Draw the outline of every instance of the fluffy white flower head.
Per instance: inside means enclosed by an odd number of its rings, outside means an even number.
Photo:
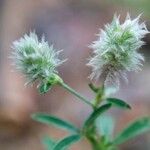
[[[30,34],[29,35],[25,34],[23,38],[21,38],[13,43],[13,47],[12,48],[14,49],[13,56],[14,61],[17,68],[19,70],[27,77],[28,81],[28,83],[32,82],[36,80],[41,83],[50,78],[55,74],[57,74],[56,66],[57,67],[64,62],[60,60],[59,61],[58,56],[60,51],[56,52],[53,47],[54,46],[49,46],[47,41],[45,41],[44,37],[43,37],[40,42],[37,36],[34,32],[30,32]]]
[[[138,71],[142,65],[143,60],[144,62],[144,57],[138,52],[139,48],[145,43],[142,40],[144,36],[148,33],[149,33],[145,25],[145,23],[139,23],[139,20],[140,16],[132,20],[131,19],[129,15],[128,14],[124,22],[125,23],[120,23],[119,17],[115,16],[112,22],[113,23],[107,24],[105,26],[105,30],[101,30],[99,35],[97,41],[94,41],[92,45],[90,46],[94,51],[94,55],[90,60],[88,64],[88,65],[92,67],[92,71],[91,78],[95,78],[97,79],[101,77],[102,76],[104,77],[104,81],[106,86],[114,86],[118,87],[119,85],[119,81],[120,77],[122,77],[126,79],[126,73],[129,71]]]

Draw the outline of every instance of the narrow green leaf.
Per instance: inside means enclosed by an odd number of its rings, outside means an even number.
[[[47,83],[43,83],[39,86],[38,90],[39,89],[40,94],[43,94],[47,92],[52,88],[52,83],[51,85],[48,81]]]
[[[88,84],[91,90],[96,93],[98,92],[99,88],[98,88],[94,85],[91,83]]]
[[[55,147],[56,142],[57,141],[55,141],[51,138],[46,136],[46,138],[45,136],[42,140],[43,145],[45,146],[46,150],[53,150],[54,145]]]
[[[116,98],[107,98],[106,100],[113,105],[117,106],[122,108],[131,109],[131,106],[124,101]]]
[[[63,150],[67,148],[71,145],[80,140],[81,136],[80,138],[80,135],[73,135],[66,137],[58,142],[53,149],[54,150]]]
[[[114,119],[110,116],[102,115],[98,117],[96,121],[96,125],[97,129],[100,134],[100,135],[105,137],[107,141],[111,141],[112,139],[112,137],[114,129],[115,124]]]
[[[132,123],[120,133],[119,133],[115,139],[114,139],[113,143],[117,145],[121,144],[125,142],[130,139],[135,137],[148,131],[150,131],[150,117],[146,117],[141,119],[135,121],[135,122]]]
[[[69,122],[67,121],[65,121],[57,117],[42,113],[36,113],[32,115],[32,118],[37,121],[48,125],[53,125],[59,128],[60,128],[74,132],[79,132],[79,129],[77,128]]]
[[[85,126],[90,126],[100,115],[109,109],[110,109],[111,105],[112,104],[105,104],[101,106],[93,112],[87,120],[86,119]]]

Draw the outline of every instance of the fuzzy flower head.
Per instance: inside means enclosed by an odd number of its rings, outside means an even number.
[[[53,78],[54,75],[58,73],[56,69],[63,61],[59,60],[58,57],[60,51],[56,52],[53,47],[54,46],[49,46],[47,41],[45,41],[44,36],[40,41],[37,36],[34,32],[31,32],[28,36],[26,33],[23,38],[21,38],[13,43],[13,47],[12,48],[14,49],[13,56],[14,61],[17,68],[19,70],[27,77],[28,81],[28,83],[35,81],[37,81],[41,83],[45,82],[51,78]]]
[[[145,43],[142,40],[144,36],[148,33],[148,31],[145,25],[145,23],[139,23],[139,20],[140,16],[132,20],[131,19],[129,15],[128,14],[124,22],[125,23],[120,23],[119,17],[114,16],[112,23],[105,25],[105,30],[101,30],[99,35],[98,36],[98,40],[93,42],[94,43],[90,46],[94,51],[94,57],[91,58],[88,64],[88,65],[92,67],[92,71],[91,78],[95,78],[97,79],[101,77],[105,78],[104,79],[104,84],[107,86],[113,86],[118,87],[119,85],[119,78],[122,77],[126,79],[126,73],[129,71],[138,71],[142,65],[143,60],[144,62],[144,57],[138,52],[139,48]]]

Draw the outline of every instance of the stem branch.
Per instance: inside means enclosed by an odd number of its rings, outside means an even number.
[[[93,108],[94,107],[93,104],[88,101],[86,97],[85,99],[85,97],[81,95],[69,86],[63,82],[59,83],[62,87],[77,97],[84,102],[89,105]]]

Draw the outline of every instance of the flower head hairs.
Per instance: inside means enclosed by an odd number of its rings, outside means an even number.
[[[16,40],[13,44],[14,53],[13,51],[13,57],[15,61],[15,64],[17,68],[18,69],[25,74],[28,80],[28,83],[33,82],[36,80],[37,80],[41,83],[46,82],[56,74],[58,73],[56,69],[56,67],[57,67],[63,63],[63,61],[58,58],[60,51],[56,52],[53,47],[54,46],[49,46],[47,41],[45,41],[44,37],[43,37],[40,42],[37,36],[34,32],[31,32],[29,35],[25,34],[23,38],[20,38],[17,42]]]
[[[90,46],[94,51],[94,57],[91,58],[88,64],[88,65],[92,67],[92,73],[90,77],[98,79],[99,77],[103,76],[105,81],[104,81],[106,86],[111,85],[113,85],[117,87],[119,86],[119,78],[122,77],[127,80],[126,76],[126,72],[131,71],[139,71],[142,64],[141,62],[145,60],[144,59],[143,55],[138,52],[139,48],[145,43],[141,40],[148,32],[147,27],[146,29],[145,23],[139,23],[140,14],[137,18],[136,18],[132,20],[131,19],[129,15],[128,14],[123,24],[120,23],[119,16],[118,17],[115,15],[113,20],[111,24],[109,24],[105,25],[105,30],[101,30],[101,31],[97,40],[93,42],[94,43]]]

